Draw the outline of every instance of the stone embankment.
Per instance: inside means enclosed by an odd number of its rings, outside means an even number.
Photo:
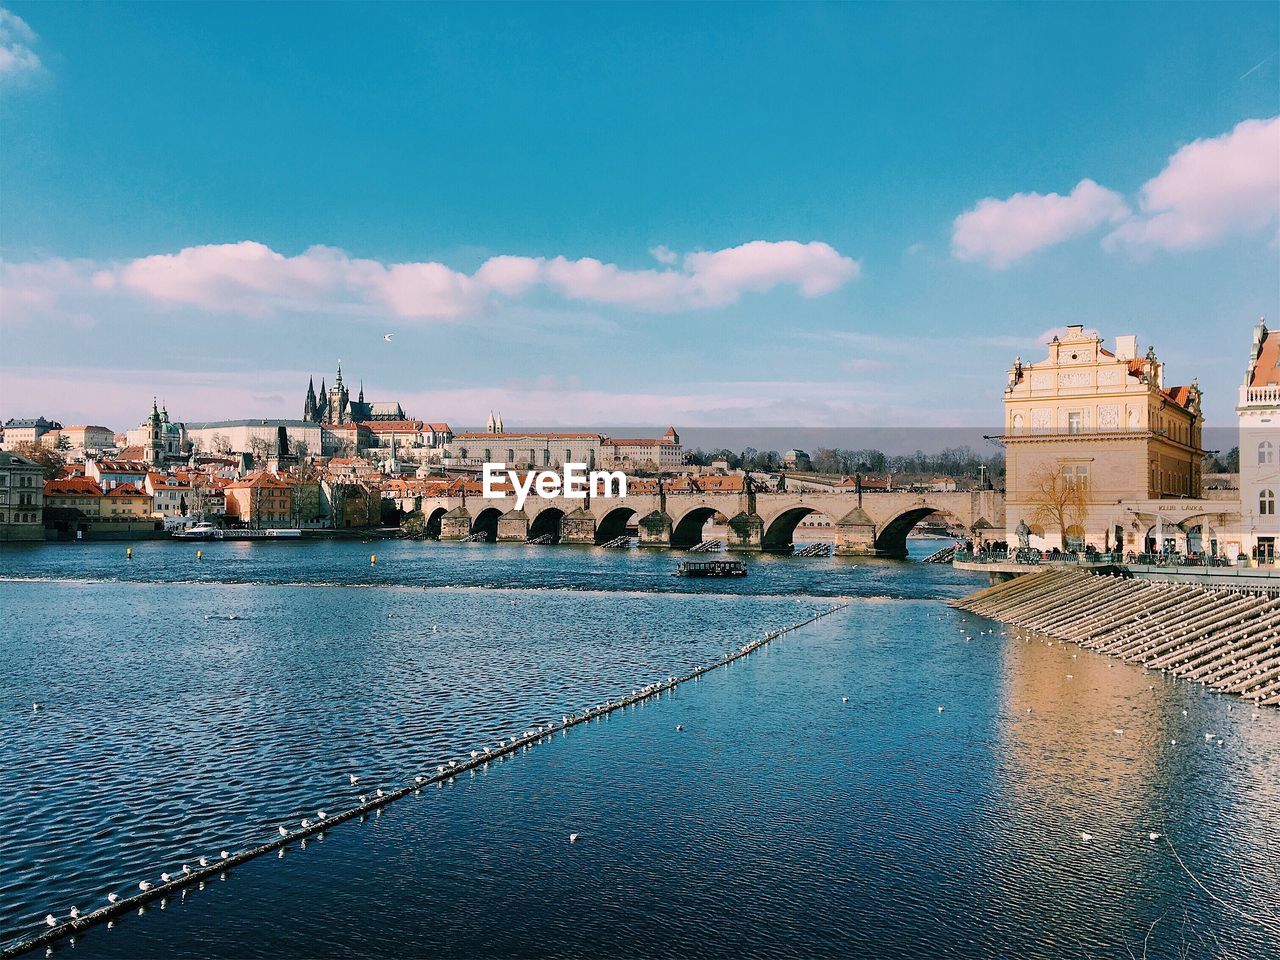
[[[1238,696],[1261,705],[1280,706],[1280,598],[1177,583],[1153,582],[1119,575],[1060,569],[1031,574],[981,590],[951,604],[957,608],[1060,640],[1067,641]]]

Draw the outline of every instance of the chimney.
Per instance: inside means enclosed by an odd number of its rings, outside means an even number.
[[[1136,358],[1138,351],[1136,335],[1123,335],[1116,337],[1115,355],[1118,360],[1132,360]]]

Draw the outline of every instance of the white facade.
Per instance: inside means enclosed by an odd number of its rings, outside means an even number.
[[[1244,554],[1262,564],[1274,564],[1280,549],[1280,517],[1276,501],[1280,494],[1280,350],[1280,331],[1269,331],[1264,322],[1259,322],[1254,331],[1250,358],[1238,402],[1242,549]]]

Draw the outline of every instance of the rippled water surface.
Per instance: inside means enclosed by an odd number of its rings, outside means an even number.
[[[402,543],[211,544],[202,546],[141,543],[127,562],[122,544],[60,544],[0,551],[0,941],[34,931],[47,911],[86,910],[207,852],[247,847],[320,808],[332,811],[474,747],[692,667],[848,596],[852,606],[670,695],[559,736],[551,743],[390,806],[378,817],[337,827],[321,841],[239,867],[224,881],[79,938],[76,955],[133,957],[496,956],[1142,956],[1263,956],[1280,938],[1280,716],[1069,647],[1026,641],[944,604],[984,583],[975,576],[916,563],[750,557],[751,576],[737,582],[675,579],[669,552]]]

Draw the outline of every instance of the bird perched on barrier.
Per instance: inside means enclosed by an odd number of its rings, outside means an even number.
[[[78,919],[80,916],[80,912],[78,908],[74,906],[69,910],[69,915],[72,920]]]
[[[170,881],[171,877],[169,873],[165,872],[160,875],[162,882],[167,883]]]
[[[383,797],[384,793],[382,789],[378,788],[376,791],[376,795],[379,797]]]
[[[187,864],[183,864],[181,868],[184,875],[188,875],[192,872]]]
[[[152,885],[150,882],[144,880],[139,882],[138,886],[141,891],[145,892],[151,889]]]
[[[201,856],[198,860],[199,865],[202,867],[207,867],[209,863],[207,856]]]
[[[220,853],[220,859],[224,860],[228,859],[230,855],[228,851],[222,850]]]
[[[119,895],[113,892],[107,895],[108,902],[112,904],[117,903],[120,899]]]
[[[305,830],[310,828],[311,824],[308,818],[303,818],[300,822],[301,828]]]
[[[320,820],[324,820],[328,818],[328,814],[323,810],[317,811],[317,816]]]
[[[286,837],[289,835],[289,831],[283,826],[279,826],[278,831],[281,837]]]
[[[47,914],[45,920],[46,925],[50,927],[57,927],[57,919],[51,914]]]

